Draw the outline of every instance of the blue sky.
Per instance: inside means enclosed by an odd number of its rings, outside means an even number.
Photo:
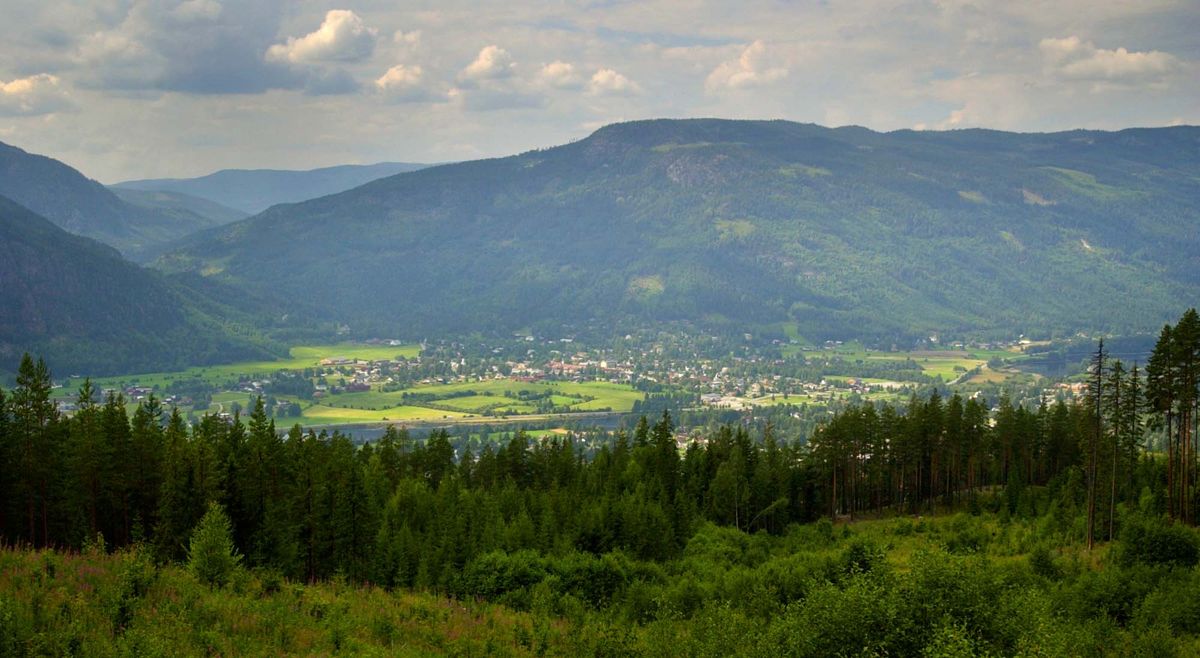
[[[456,160],[503,155],[570,141],[612,121],[654,117],[782,118],[834,126],[856,124],[879,130],[983,127],[1024,131],[1200,124],[1200,4],[1193,0],[991,2],[959,0],[707,2],[694,1],[598,2],[311,2],[307,0],[1,0],[5,20],[0,23],[0,140],[61,159],[105,182],[152,176],[192,176],[227,167],[306,168],[351,162]]]

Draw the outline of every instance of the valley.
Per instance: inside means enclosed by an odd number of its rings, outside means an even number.
[[[1019,368],[1026,357],[1018,345],[896,351],[870,350],[859,344],[830,343],[821,347],[779,342],[744,345],[733,356],[710,344],[710,353],[684,356],[684,351],[712,341],[678,336],[669,341],[622,340],[621,345],[599,348],[527,335],[504,341],[475,344],[458,341],[422,345],[383,340],[294,346],[286,359],[247,361],[166,372],[124,374],[90,378],[74,375],[58,378],[54,396],[61,412],[76,412],[76,394],[86,378],[102,397],[121,395],[130,414],[152,395],[167,409],[177,408],[191,422],[209,414],[232,422],[233,415],[250,413],[260,396],[281,430],[294,424],[320,428],[418,427],[492,424],[548,427],[559,421],[583,426],[596,417],[619,417],[656,408],[649,400],[664,399],[674,408],[713,413],[750,411],[785,413],[798,408],[822,409],[854,401],[903,402],[916,393],[934,387],[970,393],[1003,385],[1034,390],[1049,381]]]

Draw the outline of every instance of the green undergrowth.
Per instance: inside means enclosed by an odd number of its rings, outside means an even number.
[[[1200,654],[1200,578],[1196,531],[1131,511],[1123,514],[1119,539],[1091,549],[1072,538],[1076,519],[962,513],[933,517],[909,516],[836,524],[827,521],[793,526],[782,535],[748,534],[731,528],[702,524],[675,559],[643,562],[619,552],[597,555],[572,551],[495,551],[474,557],[437,591],[389,590],[340,578],[312,584],[291,582],[270,571],[238,569],[224,587],[204,586],[183,566],[154,564],[148,551],[134,548],[110,554],[94,546],[81,553],[0,549],[0,655],[413,655],[1094,656],[1183,656]]]

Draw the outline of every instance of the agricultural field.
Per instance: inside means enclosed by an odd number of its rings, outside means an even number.
[[[473,414],[529,414],[539,411],[537,401],[543,401],[554,408],[572,411],[603,411],[630,412],[635,402],[643,398],[643,394],[628,386],[601,382],[565,382],[555,381],[521,382],[505,378],[485,381],[422,385],[394,391],[375,390],[337,395],[328,405],[337,407],[384,411],[407,405],[450,409],[457,412]]]
[[[151,389],[161,400],[184,385],[210,391],[205,400],[190,406],[186,398],[167,400],[166,406],[178,406],[183,413],[192,415],[246,413],[260,394],[278,403],[281,409],[293,404],[291,412],[275,413],[279,423],[315,426],[388,423],[454,421],[473,418],[526,417],[579,412],[629,412],[644,395],[630,386],[598,382],[522,382],[507,378],[471,382],[429,383],[398,389],[389,387],[390,378],[370,376],[361,386],[369,390],[347,391],[347,382],[355,378],[362,382],[367,370],[353,362],[396,361],[420,356],[419,345],[388,346],[341,343],[292,347],[289,358],[268,362],[244,362],[212,367],[196,367],[181,371],[124,375],[91,380],[97,392],[113,389],[126,392],[128,413],[133,414],[139,398]],[[307,371],[312,397],[260,387],[262,382],[282,373],[293,373],[291,382],[301,371]],[[71,378],[55,391],[56,399],[72,403],[83,379]]]
[[[810,351],[805,353],[806,360],[839,359],[846,362],[901,362],[912,361],[919,367],[922,373],[931,377],[941,377],[944,382],[952,382],[977,368],[985,370],[989,359],[998,358],[1016,364],[1027,357],[1020,351],[999,349],[923,350],[900,352],[886,352],[866,349],[856,344],[848,344],[834,349]],[[1014,369],[1001,369],[982,381],[998,382],[1020,373]],[[872,378],[863,378],[869,384]]]
[[[225,365],[188,368],[182,371],[134,374],[92,379],[93,385],[98,389],[137,386],[166,388],[174,381],[199,378],[209,384],[218,385],[237,380],[241,377],[263,375],[281,371],[293,371],[316,367],[325,359],[338,359],[387,360],[401,357],[406,359],[418,356],[420,352],[420,345],[383,346],[348,343],[291,347],[289,358],[272,361],[239,362]],[[79,378],[70,378],[65,388],[73,393],[83,381]]]

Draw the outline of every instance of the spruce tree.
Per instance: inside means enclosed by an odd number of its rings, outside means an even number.
[[[210,503],[208,509],[192,533],[188,550],[188,569],[202,583],[215,587],[223,587],[230,579],[240,565],[241,557],[233,543],[231,523],[221,506],[216,503]]]

